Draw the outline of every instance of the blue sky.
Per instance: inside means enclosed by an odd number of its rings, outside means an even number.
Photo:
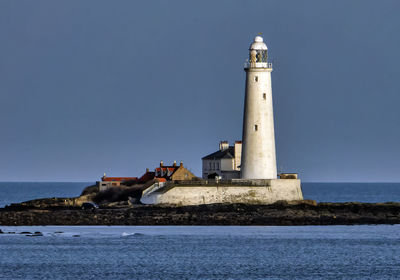
[[[182,160],[196,175],[201,175],[201,157],[217,150],[219,140],[235,141],[241,138],[245,75],[243,66],[251,39],[261,31],[275,66],[272,74],[278,166],[284,171],[298,172],[304,181],[400,181],[399,163],[400,153],[400,93],[399,78],[400,70],[399,1],[100,1],[0,1],[0,181],[95,181],[105,172],[110,176],[139,176],[148,168],[153,169],[162,159],[165,163]]]

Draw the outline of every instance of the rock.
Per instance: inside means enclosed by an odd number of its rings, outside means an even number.
[[[0,210],[0,225],[10,225],[14,226],[31,225],[338,225],[361,224],[400,224],[400,203],[360,203],[356,202],[348,203],[317,203],[311,200],[307,201],[281,201],[274,204],[266,205],[242,204],[213,204],[193,206],[153,205],[128,205],[127,201],[113,204],[110,208],[97,209],[95,213],[88,211],[82,211],[76,208],[34,209],[17,210],[7,209]],[[24,234],[31,234],[29,231]],[[32,234],[39,234],[38,231]]]
[[[125,209],[125,207],[130,205],[128,201],[116,201],[118,202],[114,202],[104,203],[102,206],[113,208],[119,208],[124,207]]]
[[[92,185],[88,186],[82,191],[81,196],[87,195],[90,194],[95,194],[99,192],[99,189],[97,185]]]

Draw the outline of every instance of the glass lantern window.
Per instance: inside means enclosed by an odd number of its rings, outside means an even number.
[[[267,62],[267,50],[257,50],[256,57],[256,62]]]

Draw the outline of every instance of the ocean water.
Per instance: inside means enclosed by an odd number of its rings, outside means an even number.
[[[84,188],[87,186],[94,184],[94,182],[0,182],[0,207],[13,203],[36,199],[40,198],[53,197],[72,197],[79,196]]]
[[[368,202],[384,202],[393,201],[400,202],[400,183],[302,183],[303,196],[307,199],[312,199],[321,202],[347,202],[351,201]],[[56,182],[36,183],[24,182],[0,182],[0,208],[8,204],[12,203],[25,201],[33,199],[48,197],[66,197],[79,196],[82,191],[86,186],[94,184],[94,182],[80,182],[76,183]]]
[[[368,226],[298,226],[294,227],[282,226],[176,226],[42,226],[22,227],[0,226],[1,231],[16,233],[0,234],[0,279],[400,279],[400,225],[370,225]],[[357,184],[311,183],[303,183],[303,193],[305,198],[321,201],[356,201],[373,202],[400,201],[400,184],[361,183]],[[86,181],[81,183],[0,183],[0,206],[15,202],[44,197],[66,197],[79,195],[84,187],[91,184]],[[42,232],[44,236],[32,236],[21,232]]]
[[[302,188],[304,199],[312,199],[318,202],[352,202],[352,201],[377,203],[378,202],[400,202],[400,183],[302,183]]]
[[[26,227],[2,227],[2,231],[12,231],[16,234],[0,234],[0,279],[398,279],[400,275],[400,225],[384,226],[301,226],[293,227],[253,226],[115,226],[86,226],[68,227],[64,226]],[[41,231],[43,236],[33,237],[18,233],[23,232]]]

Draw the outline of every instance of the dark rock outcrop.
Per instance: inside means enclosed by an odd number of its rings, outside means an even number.
[[[342,225],[365,224],[400,224],[400,203],[360,203],[356,202],[344,203],[317,203],[313,201],[302,201],[290,202],[282,201],[269,205],[227,204],[216,204],[193,206],[168,206],[132,205],[128,203],[121,205],[112,205],[93,211],[84,211],[77,208],[56,208],[52,207],[21,209],[14,207],[0,209],[0,225]]]
[[[84,195],[95,194],[99,192],[99,187],[96,185],[92,185],[85,187],[81,194],[82,197]]]

